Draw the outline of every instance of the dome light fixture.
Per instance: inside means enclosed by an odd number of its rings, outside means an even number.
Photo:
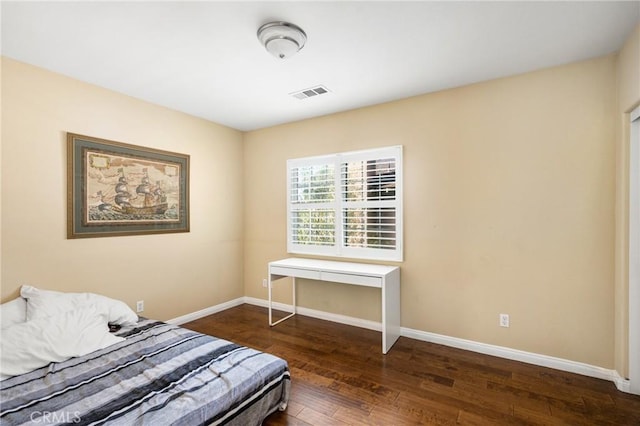
[[[260,27],[257,32],[257,37],[264,46],[267,51],[279,59],[286,59],[294,54],[304,47],[307,39],[306,33],[299,27],[293,24],[286,22],[279,21],[265,24]]]

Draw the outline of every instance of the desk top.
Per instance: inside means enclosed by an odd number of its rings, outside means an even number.
[[[269,266],[287,267],[314,270],[320,270],[328,272],[356,274],[361,275],[384,276],[400,268],[399,267],[382,265],[347,262],[300,258],[288,258],[275,261],[269,263]]]

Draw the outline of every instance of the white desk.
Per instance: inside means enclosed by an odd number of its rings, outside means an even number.
[[[301,278],[380,288],[382,297],[381,309],[382,313],[382,351],[385,355],[400,335],[400,269],[397,267],[367,264],[297,258],[289,258],[268,263],[269,323],[272,327],[296,314],[295,279]],[[272,281],[286,277],[293,277],[293,312],[276,322],[272,322]]]

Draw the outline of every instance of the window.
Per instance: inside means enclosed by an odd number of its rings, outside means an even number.
[[[287,161],[288,175],[287,189],[288,209],[288,252],[293,253],[398,261],[402,261],[402,146],[295,159]]]

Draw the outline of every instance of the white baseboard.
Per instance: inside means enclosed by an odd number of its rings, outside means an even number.
[[[626,379],[621,376],[620,376],[618,372],[614,370],[611,370],[614,372],[614,376],[612,379],[614,382],[618,390],[627,393],[634,393],[631,390],[630,385],[631,383],[629,379]]]
[[[188,314],[175,318],[165,321],[167,323],[176,325],[180,325],[216,313],[220,312],[245,303],[244,296],[236,299],[213,306]]]
[[[432,343],[441,344],[447,346],[517,361],[606,380],[612,381],[620,391],[630,393],[630,381],[620,376],[617,371],[570,360],[494,345],[418,330],[405,327],[401,327],[401,336]],[[297,306],[296,312],[301,315],[381,332],[382,328],[381,323]],[[176,318],[166,321],[172,324],[180,325],[245,303],[263,307],[269,306],[267,300],[250,297],[243,297]],[[292,312],[292,305],[275,302],[271,305],[275,309],[287,312]]]
[[[298,306],[296,309],[297,314],[353,326],[381,332],[382,328],[381,323],[352,317],[315,310]],[[249,297],[245,297],[245,303],[263,307],[268,307],[268,301],[261,299]],[[277,302],[273,302],[272,305],[274,309],[292,313],[292,305],[283,304]]]
[[[555,369],[601,379],[612,381],[615,383],[619,390],[623,380],[616,371],[575,361],[499,346],[442,335],[403,327],[401,329],[401,335],[410,338],[457,348],[503,358]]]

